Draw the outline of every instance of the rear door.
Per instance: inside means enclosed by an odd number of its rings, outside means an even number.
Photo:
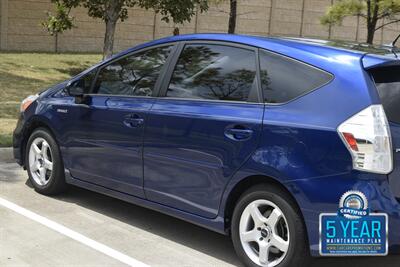
[[[375,82],[376,87],[390,125],[394,151],[394,168],[393,172],[389,174],[389,180],[391,189],[397,198],[400,198],[400,61],[398,65],[392,63],[392,66],[380,67],[371,69],[370,72]]]
[[[144,185],[146,197],[153,201],[205,217],[212,218],[216,216],[223,191],[229,179],[245,162],[252,154],[257,146],[261,129],[264,105],[259,102],[259,96],[257,68],[257,49],[220,43],[200,42],[182,44],[173,64],[166,75],[160,97],[156,100],[149,113],[144,136]]]

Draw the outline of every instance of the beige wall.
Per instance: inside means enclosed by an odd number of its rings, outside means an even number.
[[[260,35],[278,35],[312,37],[351,40],[366,41],[366,28],[362,21],[355,18],[346,18],[342,26],[332,27],[320,26],[319,19],[334,0],[239,0],[238,10],[237,33]],[[53,9],[50,0],[0,0],[0,49],[5,50],[32,51],[55,51],[56,45],[55,37],[49,36],[40,24],[46,18],[46,11]],[[129,11],[129,19],[118,25],[115,40],[115,51],[119,51],[139,43],[170,35],[174,25],[165,23],[160,20],[160,16],[156,15],[151,11],[134,8]],[[58,51],[80,51],[84,52],[101,51],[103,43],[104,25],[102,21],[89,18],[84,9],[76,9],[73,13],[77,27],[58,36]],[[226,32],[228,25],[228,12],[229,8],[228,1],[225,3],[211,7],[207,13],[199,14],[193,18],[191,22],[179,27],[181,33],[220,32]],[[376,33],[375,42],[380,43],[390,43],[400,31],[400,25],[391,25]]]

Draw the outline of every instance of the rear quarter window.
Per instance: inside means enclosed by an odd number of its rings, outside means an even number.
[[[263,50],[260,50],[260,73],[263,92],[264,102],[269,103],[285,103],[322,86],[330,82],[333,77],[331,74],[299,61],[295,60]]]
[[[376,69],[371,71],[372,76],[374,81],[383,106],[386,114],[389,121],[400,124],[400,65],[395,67],[389,67]]]

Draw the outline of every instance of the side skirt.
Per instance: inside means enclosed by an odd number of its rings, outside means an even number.
[[[209,219],[166,206],[161,204],[120,192],[107,188],[87,182],[77,179],[71,176],[69,171],[65,170],[66,183],[92,191],[125,201],[136,205],[154,210],[183,220],[215,232],[226,235],[229,234],[225,231],[224,222],[224,218],[219,216],[214,219]]]

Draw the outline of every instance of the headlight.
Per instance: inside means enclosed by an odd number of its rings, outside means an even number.
[[[21,103],[20,108],[20,112],[24,112],[34,101],[38,99],[39,95],[37,94],[35,95],[31,95],[24,99]]]

